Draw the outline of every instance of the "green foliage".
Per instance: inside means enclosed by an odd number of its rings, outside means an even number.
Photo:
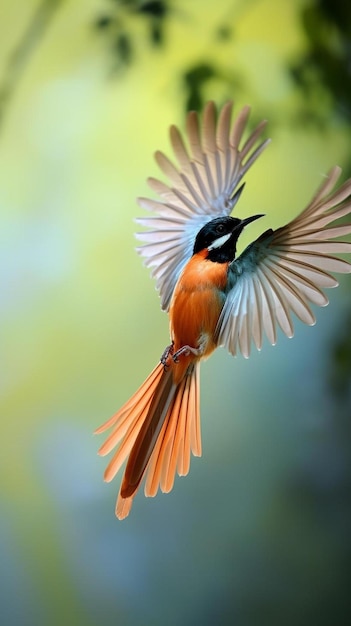
[[[350,77],[351,51],[350,43],[351,37],[351,4],[342,0],[316,0],[315,2],[301,9],[301,21],[308,43],[307,51],[301,55],[290,67],[290,72],[298,87],[302,90],[308,104],[313,98],[316,90],[326,93],[330,97],[333,111],[339,116],[351,121],[351,100]],[[321,114],[318,108],[314,107],[314,117],[316,121],[322,122]]]
[[[189,110],[194,110],[201,111],[204,103],[202,92],[203,92],[203,88],[207,81],[217,75],[218,73],[214,66],[209,63],[203,62],[191,67],[184,73],[183,77],[185,90],[187,94],[186,109]]]
[[[136,40],[137,37],[133,31],[133,19],[142,18],[145,28],[145,35],[149,43],[155,47],[162,47],[165,37],[165,23],[170,13],[169,6],[167,0],[152,0],[148,1],[132,0],[111,0],[111,5],[110,10],[100,15],[95,21],[94,26],[96,30],[101,32],[107,39],[110,53],[114,62],[113,65],[114,71],[124,68],[130,64],[135,56]]]

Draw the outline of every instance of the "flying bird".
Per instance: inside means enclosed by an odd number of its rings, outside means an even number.
[[[112,429],[99,451],[103,457],[116,448],[103,477],[110,482],[127,459],[116,506],[116,516],[121,520],[129,514],[133,500],[144,478],[146,496],[155,496],[159,488],[166,493],[172,489],[176,473],[184,476],[189,472],[191,454],[201,456],[199,384],[199,365],[219,346],[224,346],[233,356],[240,352],[248,358],[253,344],[260,351],[265,334],[272,345],[276,343],[278,325],[289,338],[294,334],[292,314],[308,325],[316,322],[310,303],[323,307],[329,303],[323,289],[338,286],[334,273],[351,273],[351,264],[334,254],[351,253],[351,243],[337,239],[351,233],[351,223],[334,222],[351,213],[351,179],[336,188],[342,170],[335,166],[324,179],[308,206],[290,222],[276,230],[268,229],[236,257],[237,242],[245,227],[263,216],[258,214],[242,219],[230,216],[243,191],[242,179],[270,141],[261,138],[266,122],[262,121],[244,141],[250,107],[243,107],[231,128],[232,102],[225,103],[218,116],[214,102],[205,105],[202,124],[196,112],[189,112],[186,123],[187,147],[178,128],[171,125],[170,137],[177,164],[173,164],[162,152],[155,152],[156,161],[163,173],[171,181],[168,185],[151,177],[148,182],[161,200],[138,198],[138,204],[152,215],[136,220],[147,229],[136,236],[144,243],[137,250],[155,278],[163,310],[168,312],[170,324],[170,341],[159,362],[141,386],[113,417],[94,432],[99,433]]]

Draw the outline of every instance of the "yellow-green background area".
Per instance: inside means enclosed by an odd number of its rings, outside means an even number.
[[[304,207],[330,167],[337,163],[346,168],[350,162],[350,127],[321,85],[311,95],[298,88],[287,68],[310,46],[302,21],[303,10],[316,4],[303,0],[195,0],[170,2],[161,45],[153,45],[149,38],[150,23],[138,3],[95,0],[44,1],[2,0],[0,8],[0,82],[2,89],[0,139],[1,420],[0,611],[2,625],[62,626],[235,624],[239,626],[343,624],[350,595],[346,575],[350,552],[350,406],[347,393],[338,398],[335,353],[342,355],[350,321],[350,277],[341,277],[341,288],[330,291],[331,306],[317,311],[318,323],[312,329],[297,321],[294,340],[279,335],[278,346],[253,353],[251,359],[233,358],[220,349],[202,368],[202,416],[203,458],[193,460],[189,477],[176,480],[173,493],[149,499],[138,493],[130,518],[120,523],[113,515],[120,477],[107,486],[102,479],[106,461],[95,454],[103,439],[92,431],[116,411],[148,374],[169,341],[167,315],[161,312],[154,283],[136,253],[133,218],[142,214],[135,197],[150,194],[145,178],[159,173],[151,155],[157,148],[169,152],[168,127],[173,122],[184,128],[186,101],[184,71],[207,63],[219,69],[200,89],[203,100],[213,99],[219,104],[232,97],[238,108],[251,103],[255,121],[267,116],[272,143],[245,178],[247,182],[237,213],[240,217],[263,211],[267,216],[246,230],[244,244],[267,228],[282,225]],[[314,123],[301,113],[308,101],[309,112],[321,112],[324,124]],[[333,41],[334,30],[323,33]]]

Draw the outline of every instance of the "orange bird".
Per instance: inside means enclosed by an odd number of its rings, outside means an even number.
[[[121,520],[129,514],[133,500],[145,475],[145,496],[155,496],[159,488],[168,493],[173,487],[175,474],[187,475],[190,465],[190,454],[201,456],[199,398],[199,364],[219,346],[224,346],[234,355],[239,351],[248,358],[252,343],[261,350],[264,333],[272,345],[276,343],[277,324],[289,338],[294,334],[292,312],[305,324],[313,325],[316,320],[309,303],[325,306],[328,300],[322,289],[339,285],[332,273],[351,273],[351,264],[334,255],[351,252],[351,243],[334,239],[351,233],[351,224],[333,222],[351,213],[351,179],[335,189],[341,170],[335,166],[325,178],[308,206],[293,220],[277,230],[268,229],[236,258],[236,242],[246,225],[263,216],[257,215],[241,220],[230,216],[244,188],[238,184],[270,140],[263,141],[255,148],[266,122],[262,121],[243,144],[242,140],[249,114],[249,107],[242,108],[231,130],[232,102],[225,103],[216,122],[216,107],[211,101],[205,106],[201,128],[197,113],[191,111],[187,117],[188,150],[178,129],[173,125],[170,130],[171,143],[179,164],[176,168],[162,152],[156,152],[156,160],[162,171],[171,181],[171,187],[155,179],[149,179],[150,187],[161,197],[161,201],[139,198],[139,205],[154,214],[137,221],[150,229],[137,235],[145,243],[138,250],[156,278],[162,307],[169,314],[171,343],[165,350],[158,364],[138,390],[111,419],[97,429],[96,434],[112,429],[99,451],[103,457],[119,445],[105,470],[104,479],[110,482],[128,457],[116,505],[116,515]]]

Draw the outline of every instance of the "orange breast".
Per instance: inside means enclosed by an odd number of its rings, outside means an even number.
[[[223,291],[227,278],[227,264],[214,263],[205,259],[205,252],[201,252],[191,258],[183,270],[175,289],[170,308],[170,319],[171,335],[174,342],[175,351],[185,345],[198,348],[200,344],[204,347],[203,356],[208,356],[216,347],[213,337],[215,329],[224,301]]]

